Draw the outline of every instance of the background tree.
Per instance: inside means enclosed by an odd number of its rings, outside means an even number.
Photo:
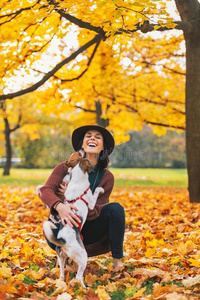
[[[2,132],[1,138],[5,141],[5,148],[4,147],[6,161],[4,169],[3,175],[9,175],[10,173],[12,154],[13,156],[12,141],[12,136],[16,131],[21,130],[21,133],[28,133],[30,139],[33,140],[40,137],[38,133],[38,129],[41,125],[41,116],[39,116],[35,110],[34,105],[32,102],[31,97],[26,97],[26,101],[24,101],[23,97],[20,97],[14,101],[8,101],[1,103],[0,114],[0,125]]]
[[[19,130],[13,138],[13,143],[17,156],[21,158],[21,163],[16,164],[17,167],[30,168],[53,168],[62,161],[67,160],[70,155],[73,151],[70,137],[69,132],[66,127],[65,132],[60,128],[56,126],[52,129],[53,126],[42,125],[39,129],[40,138],[34,140],[30,140],[27,132],[22,134]]]
[[[56,79],[56,83],[76,80],[84,76],[92,64],[93,59],[97,53],[102,40],[105,44],[111,43],[114,51],[119,48],[123,54],[123,48],[127,48],[131,39],[137,39],[139,35],[139,30],[145,33],[155,30],[160,31],[170,30],[175,28],[183,31],[186,44],[186,127],[187,153],[187,160],[189,179],[189,189],[191,201],[200,201],[199,166],[200,137],[199,128],[200,124],[199,117],[199,85],[200,77],[198,76],[200,67],[197,63],[200,50],[200,38],[199,13],[200,5],[197,0],[174,0],[182,21],[173,21],[166,9],[166,1],[142,1],[126,2],[120,0],[96,1],[82,1],[72,5],[71,2],[56,1],[52,0],[27,2],[24,0],[15,4],[5,0],[2,4],[1,17],[2,38],[4,42],[1,47],[1,59],[5,62],[0,71],[2,79],[1,83],[3,93],[0,97],[1,100],[10,99],[20,95],[34,91],[48,80],[46,87],[51,88]],[[43,66],[47,59],[48,52],[51,48],[52,43],[59,39],[65,43],[67,36],[76,26],[77,41],[65,50],[65,59],[60,53],[44,67]],[[34,84],[29,82],[29,86],[21,84],[21,90],[17,91],[13,85],[13,93],[3,88],[13,81],[13,76],[23,69],[30,72],[37,77]],[[140,116],[142,108],[144,116],[145,108],[144,103],[133,110]],[[162,122],[156,122],[153,114],[152,119],[147,121],[160,126]],[[171,124],[165,122],[163,126],[172,126],[173,120],[169,119]],[[160,52],[166,47],[163,43]],[[78,55],[82,52],[82,59]],[[167,108],[165,116],[169,114]],[[168,41],[164,38],[166,46]],[[158,104],[161,110],[163,106]],[[165,118],[158,121],[165,121]],[[135,70],[133,65],[133,75]],[[153,100],[148,98],[148,102]],[[113,109],[112,113],[117,112]],[[60,63],[57,62],[60,57]],[[41,79],[37,80],[39,75]],[[181,128],[183,128],[181,119]]]
[[[141,131],[130,131],[130,139],[128,142],[119,144],[115,149],[111,157],[112,167],[131,168],[186,168],[185,138],[184,133],[185,132],[179,133],[174,130],[168,129],[165,135],[158,136],[154,134],[152,130],[149,126],[145,125]]]
[[[11,160],[13,156],[13,141],[15,149],[19,145],[21,145],[20,149],[21,155],[25,159],[27,155],[27,151],[30,151],[29,155],[32,155],[32,161],[36,160],[36,155],[39,155],[35,151],[39,151],[39,144],[37,141],[42,135],[44,140],[47,132],[51,130],[55,131],[59,128],[60,133],[64,132],[68,132],[68,126],[69,122],[64,118],[59,119],[58,117],[54,116],[49,117],[44,115],[38,110],[33,102],[32,97],[28,96],[22,96],[14,101],[8,100],[1,104],[0,115],[0,129],[1,133],[0,137],[1,139],[2,145],[4,144],[2,155],[6,158],[6,162],[4,168],[3,175],[9,175],[11,166]],[[28,139],[32,144],[32,148],[27,141]],[[30,158],[29,160],[30,167],[31,167]],[[27,150],[25,146],[29,146]]]

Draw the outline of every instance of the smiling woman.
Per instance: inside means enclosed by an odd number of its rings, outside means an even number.
[[[106,253],[111,250],[113,259],[113,267],[119,269],[124,267],[120,259],[123,257],[123,244],[125,228],[125,216],[123,207],[118,202],[109,203],[109,197],[112,191],[114,183],[114,176],[107,168],[109,161],[109,156],[113,151],[115,143],[112,134],[106,129],[98,125],[88,125],[77,128],[72,135],[72,145],[76,151],[83,151],[83,156],[89,160],[93,167],[93,171],[89,175],[90,188],[93,194],[97,186],[104,188],[104,193],[99,195],[95,206],[93,210],[89,210],[87,219],[81,231],[83,238],[83,242],[85,246],[88,256],[94,256]],[[67,172],[65,164],[67,162],[62,162],[55,168],[46,183],[44,187],[42,187],[40,196],[43,202],[50,208],[50,212],[54,217],[54,224],[58,227],[54,231],[55,237],[58,234],[60,223],[78,227],[78,218],[74,211],[75,207],[71,204],[66,205],[61,200],[67,187],[61,183]],[[55,250],[55,246],[47,241],[49,245]]]

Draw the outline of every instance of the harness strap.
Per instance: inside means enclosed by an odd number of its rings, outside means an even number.
[[[81,233],[81,225],[82,225],[79,221],[78,225],[78,229],[79,229],[80,236],[83,242],[83,237]]]
[[[82,197],[86,194],[87,194],[87,193],[90,188],[89,186],[84,192],[84,193],[75,199],[71,200],[69,200],[65,199],[65,202],[72,204],[76,202],[76,201],[80,199],[81,200],[88,206],[88,205],[87,201]]]
[[[81,200],[88,206],[88,202],[82,197],[86,194],[87,194],[87,193],[90,188],[90,185],[84,192],[84,193],[75,199],[71,200],[64,199],[66,200],[63,201],[71,204],[72,204],[76,202],[76,201],[80,199]],[[83,242],[83,236],[81,234],[81,225],[82,225],[79,221],[78,225],[80,236]]]

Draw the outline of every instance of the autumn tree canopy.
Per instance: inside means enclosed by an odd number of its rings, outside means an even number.
[[[151,125],[159,132],[163,128],[168,127],[185,129],[184,85],[185,81],[184,50],[180,46],[184,39],[186,43],[186,121],[187,155],[189,178],[189,188],[193,194],[193,201],[200,201],[200,187],[199,182],[192,186],[195,178],[200,178],[200,163],[195,160],[200,150],[200,129],[198,101],[200,81],[197,61],[200,53],[200,44],[199,15],[200,5],[198,0],[153,1],[136,1],[128,2],[120,0],[81,1],[71,2],[49,0],[25,1],[12,1],[4,0],[1,4],[0,22],[1,34],[1,47],[0,56],[3,63],[0,68],[1,80],[1,91],[0,100],[12,99],[34,91],[33,97],[41,110],[49,114],[68,113],[68,117],[78,120],[79,124],[91,121],[101,123],[114,131],[117,142],[127,140],[124,136],[131,128],[140,129],[145,122]],[[160,32],[159,36],[149,36],[151,31]],[[174,29],[176,33],[169,37],[168,33]],[[177,7],[177,15],[173,14]],[[198,133],[193,135],[193,131]]]
[[[61,103],[61,111],[74,111],[74,108],[79,108],[78,113],[82,111],[78,118],[82,120],[90,118],[94,122],[99,117],[110,120],[110,127],[119,137],[119,141],[124,140],[123,135],[132,128],[141,129],[143,122],[154,125],[184,129],[184,94],[183,90],[184,78],[184,65],[178,67],[177,62],[185,55],[180,48],[180,43],[183,39],[181,31],[179,36],[168,38],[159,37],[157,41],[144,35],[140,36],[138,31],[163,30],[181,26],[180,22],[174,23],[166,9],[166,3],[156,3],[159,1],[150,1],[127,3],[123,1],[79,1],[74,5],[60,1],[23,1],[13,6],[9,1],[5,1],[1,11],[2,45],[1,51],[5,65],[1,66],[2,82],[2,93],[0,99],[10,99],[34,91],[43,85],[35,94],[45,113],[49,113],[53,110],[57,113],[57,103]],[[149,20],[157,22],[149,28]],[[117,121],[113,117],[116,113],[120,116]],[[85,113],[89,113],[84,118]],[[167,119],[163,120],[164,115]]]

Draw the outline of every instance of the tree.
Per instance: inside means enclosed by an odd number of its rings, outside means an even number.
[[[111,44],[114,52],[117,48],[123,54],[123,48],[127,49],[131,39],[139,40],[139,31],[146,33],[153,31],[163,32],[175,29],[182,30],[186,44],[186,142],[190,200],[200,202],[200,189],[199,178],[200,160],[199,156],[200,148],[200,136],[199,103],[200,85],[199,66],[198,61],[200,49],[200,3],[196,0],[174,0],[181,19],[177,21],[172,20],[166,8],[166,1],[143,1],[125,2],[121,0],[79,1],[75,3],[61,1],[47,0],[42,1],[38,0],[29,2],[25,0],[20,2],[16,0],[16,5],[12,2],[4,0],[2,4],[0,19],[1,23],[3,44],[1,48],[1,58],[5,63],[1,68],[0,72],[2,76],[2,94],[0,100],[11,99],[36,90],[46,82],[45,88],[51,88],[57,84],[70,82],[83,78],[92,65],[94,59],[98,54],[98,49],[104,40],[104,45]],[[65,36],[75,28],[78,42],[73,44],[65,53],[65,57],[60,53],[60,63],[56,63],[59,56],[55,54],[55,59],[48,64],[48,68],[41,68],[50,47],[51,41],[61,40],[65,44]],[[39,80],[26,86],[21,85],[21,89],[17,91],[13,86],[13,92],[6,91],[5,87],[14,75],[18,75],[21,69],[31,72],[36,76],[41,76]],[[155,113],[151,119],[146,120],[153,125],[178,127],[184,128],[182,118],[179,125],[176,120],[169,120],[171,124],[165,123],[165,118],[154,121]],[[146,98],[146,94],[140,106],[134,107],[127,105],[126,109],[136,113],[141,119],[145,112],[145,103],[150,103],[153,99]],[[167,103],[171,115],[176,116],[176,110],[184,114],[181,103]],[[107,103],[105,110],[110,109],[111,105],[116,102],[116,95],[108,95],[112,96]],[[165,112],[163,98],[157,105]],[[165,38],[160,51],[164,50],[168,42]],[[125,103],[117,101],[117,105],[124,107]],[[119,114],[119,109],[115,107],[112,111]],[[62,99],[63,93],[58,93],[58,98]],[[163,77],[160,72],[156,78]],[[132,70],[132,78],[135,74],[134,70]],[[120,81],[123,77],[123,72],[120,76]],[[40,67],[36,62],[41,61]],[[134,99],[134,92],[131,97]],[[183,71],[179,69],[179,74]],[[81,59],[78,55],[82,54]]]
[[[127,142],[116,146],[115,150],[111,156],[111,162],[113,167],[128,168],[186,168],[185,143],[184,132],[178,133],[177,131],[168,129],[165,135],[158,136],[154,134],[152,130],[149,126],[145,125],[141,131],[130,131],[130,140]]]
[[[25,161],[24,165],[27,167],[35,167],[40,165],[46,167],[53,166],[50,156],[53,155],[54,159],[54,163],[59,161],[59,158],[64,160],[68,157],[71,149],[64,140],[64,135],[69,134],[69,122],[65,117],[57,116],[49,116],[43,115],[33,102],[31,95],[27,95],[16,98],[15,101],[8,100],[1,106],[0,113],[0,132],[4,133],[0,137],[5,145],[5,149],[4,149],[6,161],[3,173],[3,175],[10,175],[11,161],[13,154],[13,148],[20,148],[21,156]],[[56,139],[62,143],[62,153],[59,153],[60,149],[59,150],[56,144]],[[48,146],[48,149],[42,149],[42,143],[44,147],[45,140]],[[48,158],[47,151],[52,151]],[[51,136],[50,140],[46,137],[50,135]],[[47,156],[47,159],[43,157]]]
[[[4,139],[5,143],[5,154],[6,162],[4,168],[3,175],[10,175],[11,161],[13,153],[12,140],[11,135],[20,130],[22,134],[28,132],[29,138],[33,140],[40,137],[38,130],[41,125],[41,118],[35,110],[30,96],[25,96],[27,101],[24,101],[23,97],[20,97],[14,101],[6,101],[5,103],[1,103],[0,112],[0,127],[3,133],[2,139]]]
[[[73,150],[69,133],[67,129],[63,130],[57,126],[52,126],[52,123],[51,126],[45,125],[40,126],[39,130],[40,138],[31,141],[27,132],[22,134],[19,130],[14,136],[13,139],[13,148],[17,151],[18,155],[21,159],[20,167],[31,168],[53,168],[62,161],[68,159]],[[57,118],[57,123],[59,123],[58,120]]]
[[[1,109],[2,117],[4,124],[4,133],[6,149],[6,161],[3,174],[4,176],[10,174],[11,163],[12,153],[11,139],[10,137],[12,132],[15,132],[19,127],[20,129],[21,116],[22,118],[21,113],[18,115],[18,119],[14,126],[11,129],[11,127],[5,105],[2,102],[1,105]]]

